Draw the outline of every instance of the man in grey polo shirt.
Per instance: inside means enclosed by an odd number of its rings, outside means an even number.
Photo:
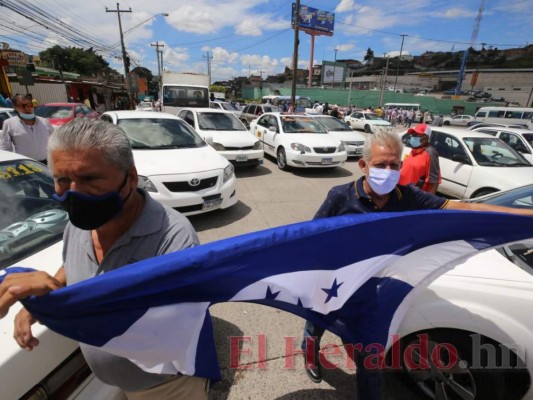
[[[63,265],[53,277],[42,273],[30,273],[17,285],[31,288],[22,296],[44,294],[52,290],[81,281],[137,261],[197,245],[198,239],[194,229],[186,218],[177,212],[155,201],[145,192],[137,188],[138,178],[129,141],[122,128],[103,121],[83,118],[75,120],[57,129],[50,138],[48,149],[48,160],[54,178],[56,198],[68,212],[70,221],[64,234]],[[157,400],[176,399],[207,400],[208,380],[200,377],[158,374],[145,372],[127,359],[110,354],[90,345],[80,344],[83,353],[94,374],[104,382],[121,388],[130,400],[152,399]],[[22,309],[17,315],[15,321],[15,339],[21,347],[31,350],[40,343],[32,335],[31,326],[35,321],[26,309]]]

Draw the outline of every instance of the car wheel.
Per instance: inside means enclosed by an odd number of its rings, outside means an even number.
[[[364,131],[367,133],[372,133],[370,126],[371,125],[366,124],[364,127]]]
[[[279,169],[285,171],[287,171],[289,168],[287,164],[287,160],[286,153],[284,149],[285,148],[280,147],[277,152],[277,164]]]
[[[481,189],[473,194],[471,197],[471,198],[475,198],[498,192],[498,190],[492,189]]]
[[[519,369],[516,357],[513,352],[509,362],[501,358],[501,345],[478,334],[450,331],[452,332],[423,332],[403,339],[400,346],[401,350],[401,377],[397,377],[398,373],[386,375],[384,388],[389,391],[398,390],[398,383],[404,382],[409,387],[414,389],[422,399],[443,400],[459,399],[470,400],[503,400],[518,399],[522,397],[529,386],[527,370]],[[490,347],[495,349],[494,353],[485,350]],[[500,354],[495,356],[491,354]]]
[[[448,121],[444,121],[443,124],[445,126],[450,126],[450,122]]]

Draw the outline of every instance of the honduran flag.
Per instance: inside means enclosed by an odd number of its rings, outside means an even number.
[[[28,298],[21,301],[39,321],[58,333],[129,359],[148,372],[173,373],[220,378],[208,308],[214,303],[238,301],[253,302],[282,309],[319,324],[351,343],[388,345],[390,334],[394,333],[416,292],[444,273],[478,252],[492,247],[533,237],[533,217],[496,213],[451,211],[420,211],[405,213],[378,213],[328,218],[274,228],[214,242],[139,262],[53,292],[45,296]]]

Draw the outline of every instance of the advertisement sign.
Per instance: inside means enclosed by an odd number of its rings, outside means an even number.
[[[9,65],[10,66],[14,66],[25,67],[28,63],[28,57],[25,53],[18,51],[0,51],[0,58],[6,59],[8,61]]]
[[[329,64],[327,65],[323,65],[323,84],[329,84],[340,83],[344,81],[344,64]]]
[[[315,33],[329,36],[333,36],[335,14],[333,13],[320,10],[304,5],[300,5],[299,21],[298,23],[299,29],[312,31]],[[295,24],[295,13],[296,7],[295,3],[292,3],[292,15],[291,20],[293,28]]]

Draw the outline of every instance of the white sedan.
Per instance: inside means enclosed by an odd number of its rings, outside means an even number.
[[[282,114],[278,112],[265,113],[265,114],[250,123],[250,132],[263,142],[265,153],[276,158],[278,167],[282,170],[286,170],[291,167],[303,168],[312,167],[319,167],[324,168],[342,166],[348,157],[343,144],[340,140],[329,134],[326,129],[311,116],[298,114]]]
[[[56,273],[62,262],[62,239],[64,228],[68,221],[68,215],[51,196],[54,192],[54,183],[51,175],[44,165],[18,154],[0,150],[0,274],[9,266],[19,266],[37,268],[51,275]],[[92,374],[81,353],[76,342],[55,333],[43,325],[34,323],[32,330],[35,337],[42,343],[31,352],[21,349],[13,338],[13,320],[22,307],[19,302],[11,307],[7,316],[0,320],[0,386],[2,390],[1,399],[63,399],[76,400],[99,399],[125,399],[122,391],[102,383]]]
[[[375,113],[367,111],[356,111],[351,114],[344,119],[352,128],[364,130],[365,132],[370,133],[377,129],[386,129],[388,130],[393,129],[391,123],[382,119]]]
[[[233,165],[210,146],[182,119],[168,113],[150,113],[139,111],[111,111],[103,113],[100,119],[119,125],[127,134],[132,146],[135,164],[139,175],[139,187],[144,189],[156,200],[187,215],[194,215],[218,209],[225,209],[237,203],[236,182]]]
[[[533,163],[533,130],[521,128],[499,127],[492,127],[487,126],[483,127],[474,127],[470,130],[489,134],[499,138],[520,153],[531,163]]]
[[[396,394],[406,382],[425,399],[445,400],[450,399],[533,399],[532,375],[533,369],[533,319],[528,317],[528,312],[533,306],[533,243],[531,240],[487,251],[474,256],[436,280],[412,299],[408,310],[397,331],[400,341],[398,346],[388,352],[389,364],[400,368],[386,374],[385,385]],[[473,201],[477,202],[533,210],[533,184],[508,191],[499,192]]]
[[[430,138],[430,143],[438,153],[441,172],[442,182],[439,186],[438,191],[448,196],[465,199],[477,197],[502,190],[507,190],[532,183],[533,171],[533,166],[520,154],[501,140],[488,134],[455,128],[447,127],[435,127],[432,131]],[[409,134],[405,134],[402,140],[407,147]]]
[[[474,117],[470,115],[455,115],[457,116],[449,117],[445,117],[443,120],[443,125],[446,126],[451,126],[449,125],[458,126],[468,126],[469,123],[475,120],[475,117]]]
[[[178,116],[183,119],[196,130],[199,135],[216,150],[236,166],[257,166],[263,163],[263,158],[264,154],[261,142],[251,134],[241,121],[237,118],[233,112],[218,109],[206,108],[187,108],[180,111]]]
[[[325,127],[328,132],[343,142],[348,157],[361,157],[363,153],[363,149],[365,142],[365,135],[352,129],[349,125],[335,117],[324,115],[312,115],[317,121]]]

